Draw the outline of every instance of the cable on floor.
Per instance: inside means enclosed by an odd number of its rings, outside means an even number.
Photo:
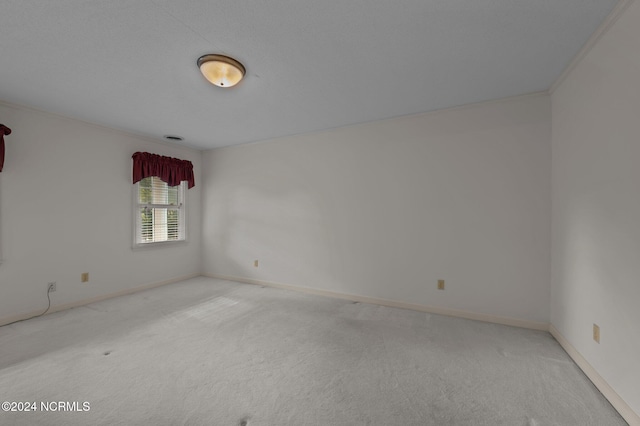
[[[1,325],[0,327],[2,327],[6,326],[20,322],[25,321],[45,315],[49,310],[51,306],[50,294],[51,292],[52,284],[50,284],[47,289],[48,306],[47,307],[45,311],[40,314],[27,318],[19,320],[14,321],[6,324]]]

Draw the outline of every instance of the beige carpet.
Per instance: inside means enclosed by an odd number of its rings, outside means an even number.
[[[196,279],[90,305],[0,328],[0,401],[36,402],[37,412],[0,412],[1,425],[479,425],[540,426],[544,425],[611,426],[626,424],[548,333],[346,301],[203,278]],[[41,402],[56,410],[43,413]]]

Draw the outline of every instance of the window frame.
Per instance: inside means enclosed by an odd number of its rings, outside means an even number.
[[[158,208],[171,205],[139,203],[140,185],[141,180],[133,185],[132,198],[132,219],[133,217],[132,248],[135,250],[188,244],[188,236],[187,181],[182,181],[178,187],[178,205],[177,210],[180,211],[178,225],[182,230],[182,239],[150,242],[145,243],[140,241],[139,237],[141,234],[140,207],[147,206]],[[161,179],[152,175],[151,178]]]

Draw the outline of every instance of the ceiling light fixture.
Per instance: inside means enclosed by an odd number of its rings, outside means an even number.
[[[245,68],[241,63],[232,58],[223,55],[213,54],[208,54],[200,57],[197,62],[199,68],[204,77],[211,83],[217,86],[225,88],[234,86],[245,76]]]

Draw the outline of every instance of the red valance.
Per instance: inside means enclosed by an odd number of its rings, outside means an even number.
[[[159,178],[170,186],[177,186],[183,181],[187,181],[189,190],[195,186],[193,170],[193,164],[189,161],[154,154],[146,152],[136,152],[133,156],[133,182],[134,184],[147,177],[155,176]]]
[[[4,162],[5,154],[4,136],[7,135],[11,134],[12,130],[7,127],[1,124],[0,125],[0,172],[2,171]]]

